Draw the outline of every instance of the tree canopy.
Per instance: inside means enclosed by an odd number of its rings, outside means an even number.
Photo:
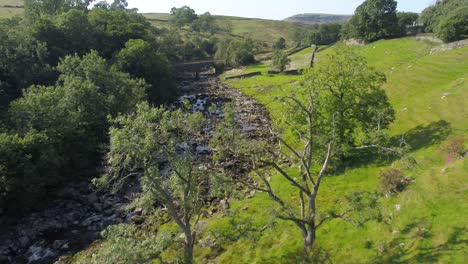
[[[348,32],[352,32],[351,37],[358,38],[370,42],[381,39],[397,37],[401,33],[398,26],[397,9],[397,2],[394,0],[367,0],[359,6],[358,6],[353,17],[350,19],[350,25],[354,28]]]

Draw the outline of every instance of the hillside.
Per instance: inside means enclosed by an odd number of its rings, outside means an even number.
[[[283,21],[260,19],[223,16],[215,16],[215,22],[221,29],[226,30],[228,27],[231,35],[235,37],[248,37],[267,44],[273,44],[277,39],[281,37],[285,38],[288,44],[292,45],[292,33],[297,29],[308,27],[305,25],[299,25],[292,23]],[[155,27],[169,27],[169,14],[161,13],[146,13],[148,14],[143,14]]]
[[[459,58],[468,58],[468,48],[430,54],[433,43],[417,41],[414,37],[396,40],[380,41],[364,47],[356,47],[368,60],[371,65],[386,73],[388,80],[384,86],[398,116],[390,132],[397,137],[404,135],[412,148],[411,154],[418,164],[404,173],[415,179],[415,183],[400,195],[381,199],[382,209],[390,218],[386,224],[373,222],[359,228],[342,221],[335,221],[326,225],[318,234],[320,244],[331,256],[335,263],[411,263],[416,262],[463,263],[468,253],[466,245],[467,235],[466,211],[468,207],[466,200],[468,187],[465,180],[468,170],[466,159],[448,164],[440,148],[446,144],[448,138],[468,132],[467,102],[463,99],[468,96],[468,61]],[[286,263],[301,246],[299,231],[291,223],[281,222],[275,229],[264,232],[258,241],[243,240],[227,245],[219,260],[223,263],[246,263],[269,263],[276,259],[280,263]],[[323,204],[352,191],[369,191],[378,190],[380,173],[390,165],[371,164],[360,167],[350,168],[342,174],[327,178],[321,200]],[[280,87],[286,89],[296,85],[301,76],[263,76],[226,82],[262,102],[268,109],[274,121],[281,121],[282,105],[272,100],[280,91]],[[257,194],[252,200],[233,202],[233,210],[247,207],[252,208],[236,217],[252,222],[255,227],[261,228],[270,218],[272,202],[264,194]],[[287,193],[295,190],[280,177],[272,181],[275,186],[285,186],[281,190]],[[213,227],[223,228],[228,220],[214,220]],[[328,53],[334,49],[327,49],[319,54],[317,63]],[[256,70],[262,70],[263,65],[258,65]],[[252,220],[251,215],[257,216]]]
[[[311,25],[329,23],[335,22],[339,23],[343,23],[348,21],[351,17],[351,15],[347,15],[325,14],[321,14],[307,13],[305,14],[300,14],[284,19],[284,21],[295,23],[306,24]]]
[[[11,17],[17,15],[22,15],[23,13],[23,7],[22,9],[23,1],[21,0],[0,0],[0,18],[4,18]]]

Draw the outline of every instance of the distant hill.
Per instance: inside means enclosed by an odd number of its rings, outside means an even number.
[[[295,23],[307,24],[311,25],[316,24],[321,24],[335,22],[339,23],[343,23],[349,21],[352,15],[347,15],[325,14],[319,14],[307,13],[305,14],[300,14],[284,19],[284,21]]]
[[[293,46],[292,33],[298,29],[311,27],[309,25],[293,23],[287,21],[283,21],[262,19],[225,16],[214,15],[215,23],[222,29],[230,28],[230,37],[247,38],[247,37],[265,44],[269,46],[268,51],[274,42],[276,42],[278,38],[282,37],[286,39],[288,46]],[[164,28],[170,27],[169,21],[170,15],[163,13],[143,13],[142,15],[146,17],[155,27]],[[220,36],[226,36],[227,32],[219,32]]]

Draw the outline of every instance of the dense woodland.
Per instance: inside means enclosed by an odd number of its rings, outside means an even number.
[[[317,230],[330,221],[343,220],[359,227],[370,221],[383,222],[387,221],[380,210],[379,199],[402,191],[413,182],[400,169],[390,168],[381,174],[380,191],[353,192],[327,202],[329,211],[319,211],[319,189],[326,176],[339,174],[354,164],[390,160],[408,164],[415,163],[410,155],[411,145],[402,138],[393,137],[388,129],[394,124],[397,114],[383,87],[387,79],[386,75],[368,63],[362,55],[340,43],[334,46],[334,51],[314,64],[314,59],[319,47],[332,45],[342,40],[357,39],[369,42],[406,36],[408,26],[422,22],[427,30],[446,42],[464,39],[468,36],[468,6],[465,0],[438,1],[420,14],[398,12],[396,0],[368,0],[358,7],[349,22],[314,25],[291,32],[292,44],[279,37],[269,47],[250,38],[240,38],[216,24],[216,18],[209,13],[199,15],[188,6],[172,9],[168,28],[156,28],[136,10],[129,9],[126,0],[116,0],[111,4],[86,0],[25,0],[25,16],[0,19],[0,202],[1,214],[11,217],[9,224],[14,224],[16,219],[44,206],[57,190],[75,179],[93,179],[97,187],[121,188],[129,177],[137,177],[143,190],[132,203],[133,208],[142,207],[148,215],[163,206],[173,226],[162,232],[140,234],[140,240],[130,236],[137,231],[135,226],[112,226],[103,233],[107,244],[86,263],[140,263],[162,258],[164,252],[178,252],[173,259],[179,263],[193,263],[195,246],[198,240],[196,226],[210,200],[234,197],[239,188],[265,193],[275,204],[272,214],[276,220],[289,221],[303,240],[302,250],[294,259],[297,263],[323,263],[330,259],[316,246]],[[183,108],[172,111],[168,107],[179,95],[174,64],[193,60],[214,59],[228,68],[257,64],[255,56],[266,48],[271,54],[272,68],[282,73],[291,62],[286,52],[311,46],[315,45],[310,66],[305,69],[295,88],[274,96],[273,104],[282,105],[284,119],[271,129],[271,135],[266,139],[248,138],[237,125],[233,106],[228,104],[223,110],[224,117],[210,143],[215,164],[223,164],[231,160],[241,160],[252,173],[242,180],[228,170],[208,175],[197,162],[197,155],[189,148],[181,150],[180,142],[188,142],[198,135],[206,121],[202,113],[191,113]],[[284,198],[281,187],[271,183],[272,176],[281,177],[297,194],[292,198]],[[162,156],[173,172],[164,176],[160,169]],[[463,143],[453,143],[454,153],[461,156],[464,150]],[[245,236],[251,234],[238,223],[231,222]],[[176,241],[170,231],[176,229],[184,237]]]

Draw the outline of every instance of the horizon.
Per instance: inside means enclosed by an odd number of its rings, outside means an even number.
[[[190,6],[198,14],[202,14],[208,12],[214,15],[264,19],[275,20],[283,20],[295,15],[306,14],[322,14],[345,15],[352,15],[357,7],[365,1],[362,0],[352,0],[344,2],[337,0],[330,0],[325,2],[320,0],[290,0],[287,4],[276,1],[258,0],[254,2],[247,0],[237,0],[234,4],[230,4],[233,2],[209,0],[162,0],[157,2],[150,0],[128,0],[128,8],[137,8],[139,13],[169,13],[172,7]],[[435,0],[400,0],[397,7],[398,11],[419,13],[424,9],[435,2]],[[263,6],[270,6],[266,10]]]

